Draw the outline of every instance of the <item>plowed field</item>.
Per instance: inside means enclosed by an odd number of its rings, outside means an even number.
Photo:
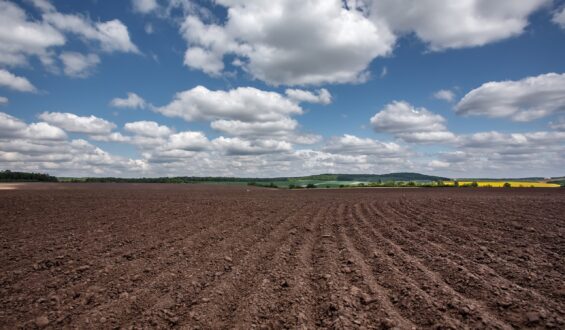
[[[0,191],[0,328],[143,328],[317,328],[362,329],[385,328],[565,328],[565,189],[378,189],[274,190],[239,186],[98,184],[33,184]]]

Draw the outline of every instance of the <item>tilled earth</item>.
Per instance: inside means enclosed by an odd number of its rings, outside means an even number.
[[[184,328],[188,329],[315,328],[365,329],[382,328],[565,328],[565,189],[393,189],[273,190],[240,186],[124,184],[31,184],[0,192],[0,328]]]

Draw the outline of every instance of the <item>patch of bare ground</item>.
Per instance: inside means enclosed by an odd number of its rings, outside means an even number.
[[[497,329],[526,328],[565,328],[565,190],[553,189],[347,189],[288,191],[239,186],[131,184],[31,184],[0,190],[0,328],[175,328],[306,329],[321,328],[354,329],[486,328]]]

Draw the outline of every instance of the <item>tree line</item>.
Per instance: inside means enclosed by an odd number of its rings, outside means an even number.
[[[47,174],[41,173],[19,172],[6,170],[4,171],[0,171],[0,182],[56,182],[58,181],[56,177]]]

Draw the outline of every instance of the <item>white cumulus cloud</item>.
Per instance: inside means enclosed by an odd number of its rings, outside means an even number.
[[[170,117],[180,117],[187,121],[191,121],[225,119],[230,119],[248,122],[261,121],[261,122],[270,121],[281,119],[293,114],[302,114],[303,110],[296,104],[278,93],[264,91],[251,87],[241,87],[227,91],[212,91],[203,86],[199,86],[176,94],[175,99],[167,105],[157,108],[156,111]]]
[[[85,55],[75,52],[64,52],[59,56],[64,65],[63,70],[66,75],[73,77],[85,78],[89,76],[96,65],[100,64],[100,59],[98,55],[94,54],[89,54]]]
[[[35,86],[28,81],[25,77],[16,76],[16,75],[4,69],[0,69],[0,87],[6,87],[13,90],[21,92],[35,92],[36,90]]]
[[[19,5],[6,1],[0,1],[0,64],[12,66],[19,66],[27,64],[30,56],[36,56],[45,67],[52,71],[57,71],[54,63],[55,49],[66,44],[67,40],[66,34],[73,34],[89,45],[97,44],[100,50],[106,52],[126,52],[139,53],[137,46],[131,41],[127,27],[119,20],[115,19],[103,22],[93,22],[89,18],[76,14],[64,14],[58,11],[50,2],[41,0],[29,1],[41,12],[40,19],[35,18],[27,14]]]
[[[370,119],[372,126],[376,132],[381,132],[392,133],[397,137],[405,141],[410,142],[434,143],[450,142],[455,139],[455,135],[447,130],[445,123],[445,118],[438,114],[433,113],[424,108],[416,108],[404,101],[395,101],[387,105]]]
[[[27,57],[32,56],[45,57],[49,55],[49,48],[65,45],[66,40],[63,34],[45,21],[36,21],[29,19],[25,11],[15,4],[7,1],[0,1],[0,64],[11,65],[11,66],[27,64]]]
[[[288,142],[276,140],[259,140],[251,141],[239,138],[238,137],[232,138],[219,137],[212,141],[216,148],[228,155],[255,155],[273,153],[287,152],[292,150],[292,145]]]
[[[298,123],[296,120],[289,118],[284,118],[280,120],[260,122],[246,122],[238,120],[226,120],[222,119],[213,121],[211,123],[211,127],[216,130],[233,136],[276,135],[279,133],[288,134],[293,131],[298,127]]]
[[[225,20],[211,19],[209,11],[189,10],[179,31],[188,42],[184,62],[188,67],[201,70],[211,75],[220,75],[225,69],[224,59],[227,55],[236,57],[232,63],[253,77],[273,85],[317,85],[331,83],[348,83],[364,81],[369,77],[368,66],[376,58],[390,55],[401,35],[414,34],[434,51],[456,48],[481,46],[523,34],[531,14],[548,4],[550,0],[517,1],[511,0],[492,1],[476,0],[453,1],[449,0],[361,0],[355,1],[321,0],[304,1],[298,0],[284,0],[269,3],[261,0],[241,1],[223,0],[215,2],[226,8],[228,14]]]
[[[550,73],[532,77],[528,77],[521,80],[511,81],[488,82],[466,94],[456,106],[456,113],[463,115],[481,115],[496,118],[509,118],[515,121],[529,121],[565,111],[565,74]]]
[[[163,125],[159,125],[158,123],[151,121],[138,121],[136,122],[129,122],[124,125],[124,129],[129,132],[139,135],[153,137],[165,137],[170,135],[173,131],[168,127]]]
[[[48,124],[50,123],[42,122],[27,124],[19,119],[6,113],[0,112],[0,139],[14,139],[21,138],[35,140],[59,140],[66,139],[67,136],[65,132],[58,127]]]
[[[373,23],[357,8],[345,8],[339,0],[320,0],[314,1],[286,0],[274,2],[267,2],[260,0],[250,1],[217,1],[229,11],[228,20],[223,24],[205,24],[196,16],[188,16],[182,26],[181,31],[189,45],[185,59],[185,64],[190,67],[217,74],[223,69],[223,56],[231,53],[239,59],[238,63],[254,77],[273,85],[295,85],[356,82],[367,79],[367,67],[375,57],[389,55],[396,39],[386,26]]]
[[[110,133],[116,126],[115,124],[101,118],[92,115],[90,116],[78,116],[72,113],[50,112],[44,112],[39,115],[40,119],[52,125],[59,127],[68,132],[90,134],[97,135]]]
[[[379,21],[385,21],[395,33],[413,33],[429,45],[432,50],[442,50],[450,48],[458,48],[480,46],[522,34],[528,23],[528,18],[533,12],[550,3],[550,0],[536,0],[526,1],[504,0],[493,1],[475,0],[461,0],[457,1],[441,0],[367,0],[371,17]]]
[[[114,107],[122,108],[126,108],[141,109],[145,108],[147,105],[144,99],[135,93],[131,92],[128,92],[126,98],[115,98],[110,101],[110,105]]]
[[[134,11],[145,14],[149,13],[157,9],[158,8],[158,4],[156,0],[133,0],[131,1]]]
[[[398,156],[400,152],[404,152],[404,149],[396,143],[392,142],[383,142],[368,138],[362,138],[348,134],[344,134],[343,136],[335,137],[329,140],[323,148],[323,151],[339,154],[354,154],[377,155],[382,157],[393,156]]]
[[[442,89],[434,93],[434,95],[433,95],[435,99],[442,100],[448,102],[453,102],[453,101],[455,98],[455,94],[453,91],[446,89]]]
[[[209,148],[210,142],[203,132],[185,131],[183,132],[175,133],[169,137],[169,141],[166,145],[166,149],[178,149],[188,151],[200,151]]]
[[[106,52],[127,52],[138,53],[139,51],[136,45],[131,41],[128,29],[120,20],[116,19],[104,22],[92,22],[85,18],[79,15],[69,14],[64,14],[54,11],[43,13],[43,20],[53,26],[60,31],[77,35],[91,41],[97,42],[102,50]]]
[[[323,88],[318,90],[314,94],[314,92],[298,89],[288,89],[284,92],[289,98],[298,102],[318,103],[326,105],[332,103],[332,96],[330,92],[326,89]]]
[[[321,139],[318,135],[301,132],[297,121],[291,117],[303,114],[303,109],[299,104],[300,100],[294,99],[275,92],[269,92],[250,87],[241,87],[226,91],[220,90],[213,91],[202,86],[198,86],[189,90],[177,93],[173,101],[166,105],[154,108],[154,110],[166,116],[173,117],[179,117],[187,121],[210,121],[210,128],[233,137],[245,138],[250,141],[265,139],[275,140],[287,143],[308,144],[315,143]],[[308,98],[312,101],[325,102],[331,97],[323,91],[319,91],[318,94],[301,93],[300,99]]]

